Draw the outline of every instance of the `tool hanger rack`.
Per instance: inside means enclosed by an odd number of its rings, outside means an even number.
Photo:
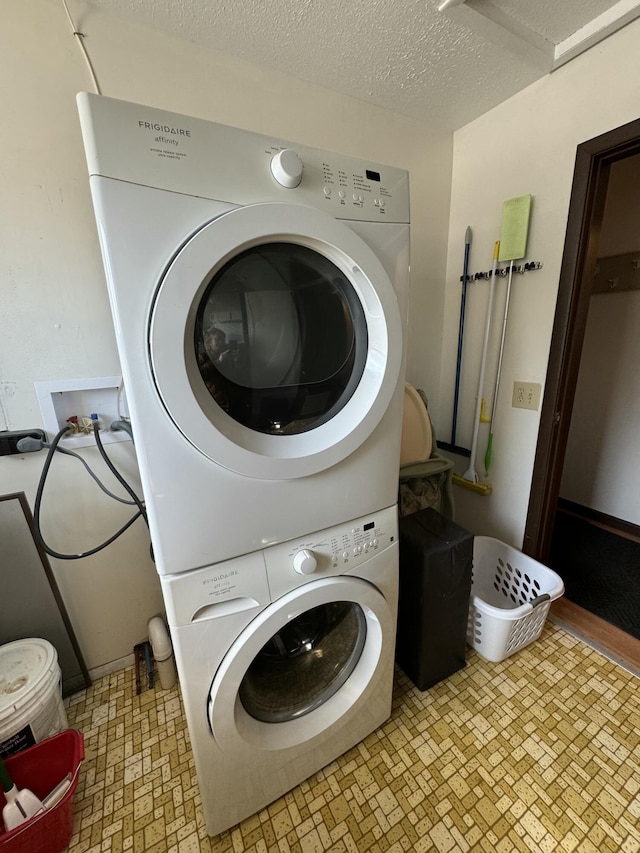
[[[527,272],[538,270],[543,267],[543,262],[531,261],[523,264],[513,265],[512,273],[517,274],[523,274]],[[489,271],[479,272],[467,275],[466,279],[468,284],[480,280],[491,280],[492,272],[490,269]],[[510,264],[508,266],[496,269],[495,273],[496,277],[507,277],[510,269]],[[460,279],[461,283],[463,279],[461,275]]]

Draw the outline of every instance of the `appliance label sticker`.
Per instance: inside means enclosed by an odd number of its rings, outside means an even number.
[[[4,759],[28,747],[35,745],[36,741],[30,725],[26,725],[25,727],[0,743],[0,758]]]

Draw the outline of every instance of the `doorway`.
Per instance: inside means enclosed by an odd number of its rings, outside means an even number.
[[[523,548],[524,552],[543,562],[549,562],[580,367],[591,299],[594,274],[597,268],[598,248],[612,166],[622,160],[640,154],[640,119],[582,144],[577,149],[576,160],[547,376]],[[640,670],[640,642],[564,598],[555,608],[562,620],[592,641],[618,656],[635,659],[635,666]]]

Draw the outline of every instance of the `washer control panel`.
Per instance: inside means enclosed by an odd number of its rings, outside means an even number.
[[[306,549],[301,549],[294,554],[293,559],[293,569],[300,574],[306,575],[311,574],[316,571],[318,564],[316,556],[313,551]]]
[[[161,576],[169,624],[173,627],[188,625],[198,621],[252,614],[294,589],[322,578],[343,575],[370,577],[365,573],[379,566],[379,555],[398,547],[397,508],[393,506],[365,517],[220,563],[182,574]]]
[[[265,549],[264,554],[270,591],[274,599],[290,590],[293,586],[320,578],[349,573],[358,574],[358,568],[379,553],[397,542],[398,534],[397,509],[392,507],[356,520]]]

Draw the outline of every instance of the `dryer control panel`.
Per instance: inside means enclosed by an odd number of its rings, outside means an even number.
[[[409,188],[407,171],[401,168],[374,163],[351,156],[328,152],[306,145],[293,143],[245,130],[89,93],[80,93],[77,99],[90,175],[99,175],[150,187],[241,205],[275,201],[305,205],[325,210],[333,217],[346,220],[409,223]]]
[[[294,189],[300,187],[302,192],[311,195],[337,218],[358,219],[370,221],[392,219],[397,209],[394,203],[394,186],[389,184],[390,170],[383,167],[368,167],[364,164],[347,163],[347,158],[326,153],[318,159],[318,152],[311,149],[304,149],[304,154],[299,154],[296,149],[271,146],[269,150],[271,172],[275,180],[285,188]]]

